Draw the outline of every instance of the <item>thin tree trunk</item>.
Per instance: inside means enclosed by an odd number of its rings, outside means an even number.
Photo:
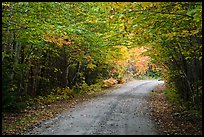
[[[72,79],[72,83],[74,83],[74,81],[76,78],[77,73],[79,73],[80,67],[81,67],[79,61],[78,64],[78,69],[76,73],[75,74],[74,78]]]
[[[68,64],[66,68],[66,72],[65,76],[66,82],[66,86],[68,86],[69,82],[68,75],[69,77],[69,69],[70,63],[69,62],[71,59],[71,57],[69,57],[68,62],[67,60]]]

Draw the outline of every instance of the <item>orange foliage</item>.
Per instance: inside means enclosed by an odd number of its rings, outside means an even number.
[[[144,75],[148,69],[149,57],[144,55],[143,56],[143,52],[144,52],[147,50],[143,47],[136,47],[130,50],[131,56],[131,61],[134,66],[132,67],[135,67],[137,70],[137,75]]]
[[[112,72],[113,73],[117,73],[117,71],[116,67],[112,67],[111,73]]]
[[[136,47],[129,49],[127,47],[121,46],[115,46],[113,47],[120,49],[118,59],[114,61],[116,65],[113,67],[112,68],[112,73],[118,73],[120,78],[125,72],[127,68],[127,67],[131,67],[136,69],[137,74],[135,75],[145,75],[147,70],[148,70],[149,58],[148,56],[143,55],[143,53],[147,50],[143,47]],[[119,67],[116,67],[117,66]]]
[[[53,37],[53,36],[46,35],[48,36],[44,36],[44,38],[47,42],[54,43],[59,46],[61,47],[63,45],[71,45],[73,42],[70,40],[68,40],[68,37],[63,35],[59,37],[57,36]]]
[[[112,78],[108,79],[103,81],[104,85],[103,87],[112,87],[110,86],[114,85],[118,83],[118,81]]]

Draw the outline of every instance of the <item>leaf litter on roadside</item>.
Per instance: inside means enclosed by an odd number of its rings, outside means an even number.
[[[151,112],[150,115],[152,118],[156,123],[156,125],[160,131],[162,135],[202,135],[202,126],[198,124],[200,122],[198,121],[193,122],[188,120],[188,119],[192,119],[191,116],[193,115],[189,114],[187,115],[183,114],[186,112],[181,112],[181,110],[177,107],[170,103],[166,98],[163,92],[161,92],[165,89],[165,85],[163,84],[161,84],[157,86],[150,95],[149,101],[149,107]]]

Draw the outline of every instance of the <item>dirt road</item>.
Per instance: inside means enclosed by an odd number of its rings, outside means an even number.
[[[53,119],[46,121],[42,122],[39,126],[35,128],[31,131],[23,134],[31,135],[29,134],[55,135],[101,135],[99,134],[107,135],[111,134],[112,135],[158,135],[159,133],[155,127],[154,122],[150,118],[148,114],[149,110],[147,104],[148,93],[157,85],[164,82],[155,80],[138,80],[127,83],[116,89],[103,95],[97,97],[79,104],[72,108],[62,113]]]

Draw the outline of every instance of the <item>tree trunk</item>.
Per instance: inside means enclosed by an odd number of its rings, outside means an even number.
[[[78,74],[81,66],[79,62],[78,63],[78,67],[77,71],[74,76],[72,80],[72,83],[73,85],[75,78],[76,80],[77,72]]]
[[[67,84],[69,84],[69,80],[68,77],[69,73],[69,69],[70,63],[68,62],[72,59],[71,58],[70,56],[67,62],[66,72],[65,76],[66,82],[66,86],[70,86]]]

